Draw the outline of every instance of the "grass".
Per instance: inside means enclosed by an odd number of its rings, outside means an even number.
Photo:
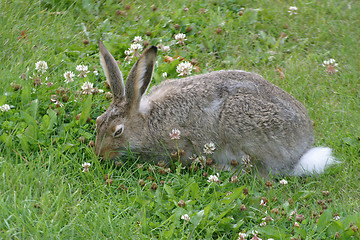
[[[357,1],[230,1],[131,1],[33,1],[0,1],[1,48],[0,69],[1,80],[0,105],[11,105],[10,111],[0,113],[0,237],[4,239],[130,239],[237,239],[239,232],[247,233],[250,240],[255,230],[261,239],[358,239],[360,223],[359,211],[360,153],[360,127],[359,58],[360,24],[358,16],[360,5]],[[143,163],[130,153],[122,164],[102,163],[94,155],[90,141],[96,138],[95,120],[110,103],[105,94],[81,95],[81,85],[89,81],[97,88],[107,92],[104,75],[99,64],[97,41],[101,38],[120,64],[121,69],[126,76],[135,60],[128,64],[125,54],[135,36],[142,36],[149,44],[170,46],[170,51],[166,53],[160,51],[154,76],[153,85],[163,81],[162,73],[166,72],[169,78],[177,78],[176,66],[179,60],[168,63],[163,60],[166,55],[173,57],[180,56],[197,64],[200,73],[222,69],[241,69],[258,73],[290,93],[306,106],[313,121],[317,145],[330,146],[341,163],[329,169],[322,175],[310,177],[286,177],[287,185],[280,185],[280,177],[272,176],[262,179],[252,171],[241,176],[236,183],[230,182],[231,173],[220,172],[221,183],[209,183],[204,175],[215,175],[217,171],[207,168],[193,172],[175,165],[170,174],[163,174],[161,167]],[[66,83],[63,75],[67,70],[79,74],[75,69],[78,64],[88,65],[90,71],[85,78],[74,76],[74,82]],[[321,64],[332,57],[339,65],[335,74],[329,74]],[[186,33],[187,39],[184,46],[177,45],[173,35],[178,33]],[[48,70],[41,74],[35,70],[35,63],[41,60],[47,62]],[[289,6],[298,6],[297,14],[291,16],[288,12]],[[82,172],[83,162],[91,162],[89,172]],[[185,213],[191,217],[189,222],[180,219]],[[34,86],[37,77],[43,85]],[[273,218],[262,225],[266,216]],[[338,213],[340,220],[333,219]],[[266,206],[259,205],[262,199]]]

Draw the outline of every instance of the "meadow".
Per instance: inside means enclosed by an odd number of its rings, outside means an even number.
[[[87,0],[71,1],[41,0],[37,1],[1,0],[0,8],[0,239],[7,239],[360,239],[360,110],[360,17],[360,2],[348,0],[308,1],[267,0],[153,1]],[[304,177],[274,176],[260,177],[248,163],[245,172],[237,177],[229,172],[219,172],[209,166],[186,168],[175,162],[170,168],[147,163],[131,152],[117,162],[102,162],[93,152],[96,130],[95,119],[104,112],[111,102],[112,97],[99,61],[98,42],[100,38],[118,62],[125,77],[140,54],[148,45],[156,45],[159,49],[152,85],[156,85],[168,78],[182,78],[178,65],[187,62],[191,63],[191,71],[183,74],[194,75],[222,69],[240,69],[257,73],[288,92],[305,105],[313,122],[317,146],[329,146],[340,163],[328,168],[324,174]]]

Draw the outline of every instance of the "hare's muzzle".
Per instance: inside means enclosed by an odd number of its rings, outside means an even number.
[[[99,141],[96,138],[95,145],[95,154],[99,157],[105,160],[110,160],[115,159],[118,154],[118,151],[111,148],[107,147]]]
[[[103,145],[103,141],[99,141],[97,136],[95,143],[95,148],[94,150],[96,155],[99,157],[103,158],[105,154],[106,150],[104,146]]]

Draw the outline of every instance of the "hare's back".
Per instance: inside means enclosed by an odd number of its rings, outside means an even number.
[[[233,70],[235,71],[219,71],[180,79],[168,80],[164,82],[150,91],[149,97],[153,105],[150,120],[150,128],[155,132],[168,132],[171,128],[181,128],[194,145],[198,144],[198,148],[208,141],[213,141],[221,147],[228,149],[236,155],[236,152],[242,152],[282,168],[288,166],[288,161],[295,163],[306,149],[310,148],[313,142],[313,136],[311,122],[304,106],[289,94],[257,74]]]
[[[179,79],[167,80],[152,89],[147,97],[153,106],[153,114],[161,110],[161,114],[167,112],[170,118],[181,117],[182,121],[186,121],[186,116],[191,114],[200,117],[205,113],[208,122],[211,117],[215,121],[227,121],[236,124],[243,117],[248,119],[248,124],[255,128],[268,126],[267,129],[276,126],[302,127],[307,129],[311,128],[309,118],[305,107],[298,101],[285,91],[266,80],[258,74],[236,70],[218,71]],[[172,114],[180,114],[176,117]]]
[[[151,89],[149,96],[150,100],[158,101],[162,99],[173,98],[177,95],[193,97],[193,95],[200,97],[196,100],[202,100],[206,94],[205,101],[212,101],[216,99],[220,101],[225,101],[228,97],[235,96],[240,97],[240,95],[245,96],[252,96],[266,102],[275,104],[291,106],[301,112],[306,112],[306,111],[302,104],[285,91],[266,80],[261,76],[254,73],[237,70],[229,70],[225,71],[217,71],[205,74],[197,75],[179,79],[170,79],[163,82],[159,85]]]

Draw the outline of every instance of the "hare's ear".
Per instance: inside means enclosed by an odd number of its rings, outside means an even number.
[[[100,62],[103,68],[108,82],[109,82],[114,98],[114,100],[116,100],[124,98],[125,90],[123,78],[122,74],[114,58],[106,48],[103,43],[99,39],[100,60]]]
[[[141,98],[148,88],[150,84],[156,60],[157,52],[157,47],[151,46],[145,50],[138,60],[132,68],[127,78],[126,85],[126,97],[129,104],[129,108],[135,110],[139,109],[139,106]]]

